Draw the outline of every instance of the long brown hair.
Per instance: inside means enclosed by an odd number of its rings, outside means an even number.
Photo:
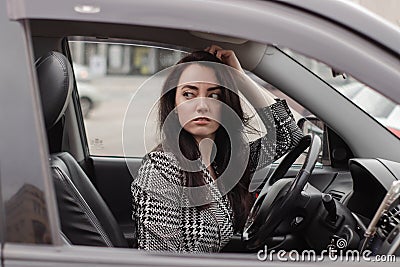
[[[198,51],[190,54],[180,60],[169,75],[164,84],[159,104],[159,129],[163,134],[162,139],[162,145],[157,146],[156,150],[163,150],[179,136],[179,147],[173,146],[168,147],[168,151],[175,151],[177,155],[182,155],[189,160],[197,160],[200,156],[198,145],[193,136],[181,127],[177,116],[174,112],[176,91],[179,79],[182,73],[188,66],[188,64],[181,64],[192,62],[210,68],[209,62],[224,64],[223,62],[213,55],[204,51]],[[223,71],[218,71],[214,69],[217,79],[221,85],[224,85],[221,90],[220,100],[231,108],[234,112],[236,116],[240,118],[241,124],[233,126],[234,132],[228,134],[225,128],[220,126],[216,132],[214,142],[216,146],[216,153],[214,162],[217,167],[216,173],[217,177],[226,170],[229,160],[238,161],[242,161],[246,160],[237,155],[232,155],[231,144],[242,146],[248,145],[244,138],[245,128],[252,129],[248,124],[249,119],[243,112],[238,94],[238,90],[233,78],[234,73],[225,67]],[[240,180],[228,194],[228,198],[232,206],[233,212],[233,224],[235,231],[242,229],[251,207],[253,200],[253,196],[248,192],[248,188],[250,181],[249,165],[248,164]],[[185,177],[185,186],[192,187],[203,186],[205,182],[202,172],[198,171],[197,172],[184,171]],[[236,120],[229,120],[229,114],[222,113],[221,122],[228,119],[230,124]],[[164,125],[168,116],[174,116],[170,125]],[[208,204],[196,207],[201,210],[208,207]],[[177,160],[182,162],[179,156]]]

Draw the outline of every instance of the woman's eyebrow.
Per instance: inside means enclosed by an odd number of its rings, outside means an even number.
[[[215,90],[222,89],[222,86],[214,86],[216,87],[211,87],[207,89],[207,91],[211,91]]]
[[[187,84],[185,85],[184,85],[180,88],[182,89],[189,88],[187,89],[198,90],[200,89],[198,87],[194,85]],[[222,86],[213,86],[215,87],[211,87],[207,89],[207,91],[211,91],[215,90],[222,89]]]
[[[187,85],[184,85],[180,88],[182,89],[186,88],[194,90],[198,90],[198,87],[193,85],[185,84]]]

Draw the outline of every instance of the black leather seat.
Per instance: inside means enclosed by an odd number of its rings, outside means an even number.
[[[50,163],[56,194],[61,226],[61,230],[67,240],[74,245],[102,246],[111,247],[128,247],[127,242],[123,235],[116,220],[108,207],[87,176],[72,156],[66,152],[54,153],[50,155]],[[71,66],[67,58],[59,52],[50,52],[40,58],[36,63],[36,67],[46,127],[48,132],[59,122],[63,115],[70,99],[73,87],[73,75]]]

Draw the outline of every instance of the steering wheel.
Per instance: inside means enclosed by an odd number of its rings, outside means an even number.
[[[303,189],[307,183],[311,173],[317,161],[321,148],[321,140],[319,136],[315,135],[305,135],[300,141],[296,147],[289,152],[277,167],[274,172],[266,182],[254,204],[247,219],[242,236],[242,240],[245,246],[249,249],[255,249],[264,245],[268,237],[272,235],[282,221],[290,216],[292,210],[296,205]],[[300,170],[297,174],[295,178],[283,178],[286,173],[295,161],[309,146],[309,150],[305,160]]]

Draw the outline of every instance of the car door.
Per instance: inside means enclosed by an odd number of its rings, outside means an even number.
[[[148,29],[134,26],[142,25],[154,27],[154,33],[164,32],[156,27],[166,27],[206,31],[213,25],[215,33],[239,36],[267,43],[276,43],[295,48],[302,53],[308,54],[327,62],[340,69],[345,69],[367,83],[376,86],[380,85],[389,92],[399,80],[398,70],[390,68],[398,65],[396,52],[388,52],[380,46],[371,45],[368,41],[334,23],[289,6],[277,4],[273,1],[251,2],[251,6],[239,21],[218,12],[217,6],[203,6],[198,2],[194,1],[190,4],[199,5],[199,12],[194,14],[192,19],[198,19],[196,26],[183,23],[175,10],[182,8],[182,1],[161,1],[137,3],[129,3],[125,1],[101,2],[101,10],[95,6],[84,7],[65,1],[57,3],[43,0],[35,3],[25,1],[13,2],[6,8],[6,2],[2,0],[2,21],[14,30],[15,36],[6,48],[1,50],[6,63],[16,62],[10,50],[19,53],[18,66],[6,66],[2,65],[2,82],[7,76],[12,77],[13,72],[24,70],[22,78],[10,83],[13,90],[2,91],[0,108],[11,115],[1,119],[2,125],[8,125],[7,134],[0,133],[13,148],[1,151],[2,191],[6,190],[4,186],[5,177],[28,177],[29,181],[39,180],[40,187],[45,192],[44,196],[51,236],[50,243],[56,246],[34,246],[23,240],[12,241],[3,248],[3,265],[50,264],[55,266],[67,263],[71,265],[120,265],[185,266],[189,263],[200,266],[255,265],[265,265],[265,262],[259,262],[254,255],[175,255],[155,253],[145,253],[135,250],[72,247],[62,246],[57,234],[59,228],[47,160],[48,154],[39,103],[37,86],[34,80],[33,63],[35,50],[30,50],[36,45],[44,50],[56,48],[62,50],[61,37],[75,33],[83,34],[88,33],[102,37],[101,33],[107,32],[111,35],[135,37],[126,32],[133,31],[138,39]],[[81,131],[84,126],[78,104],[79,99],[75,97],[75,107],[78,111],[70,110],[70,125],[76,122],[78,130],[68,129],[69,137],[68,148],[81,163],[105,198],[112,199],[109,203],[124,203],[124,207],[119,210],[116,204],[112,208],[116,216],[121,215],[120,222],[125,224],[130,216],[130,203],[129,185],[133,175],[126,166],[125,158],[93,157],[88,149],[91,143]],[[397,159],[398,142],[380,126],[374,126],[375,121],[367,119],[360,127],[366,129],[374,129],[373,133],[366,132],[364,137],[350,144],[356,155],[383,157],[391,159]],[[306,106],[312,106],[312,93],[318,93],[325,98],[339,99],[335,94],[311,88],[309,93],[297,92],[289,87],[284,91]],[[372,69],[390,70],[384,79],[371,70],[363,72],[348,58],[350,54],[355,60],[373,67]],[[357,133],[341,130],[351,126],[352,122],[344,121],[334,126],[344,140],[354,140]],[[328,123],[333,121],[329,114],[334,108],[316,106],[315,113]],[[352,40],[371,55],[377,55],[388,60],[377,61],[354,48],[348,41]],[[146,15],[154,11],[154,2],[170,16],[156,18]],[[343,101],[339,106],[350,113],[359,115],[353,106]],[[315,48],[330,44],[331,54],[340,55],[333,56]],[[366,143],[365,139],[373,136],[383,140],[377,144]],[[125,190],[119,195],[119,191],[108,197],[110,186],[118,185],[117,190]],[[242,11],[239,5],[232,5],[224,8],[233,9],[228,14]],[[104,147],[104,142],[94,139],[93,143],[95,147]],[[8,9],[11,18],[20,22],[9,22],[4,13]],[[132,160],[135,169],[140,165],[140,157]],[[14,124],[7,123],[9,119],[22,122]],[[237,1],[245,7],[250,3]],[[218,24],[223,16],[225,24]],[[308,41],[312,35],[315,42]],[[176,41],[183,45],[185,40]],[[38,42],[31,43],[31,37]],[[62,51],[68,55],[68,48]],[[10,163],[4,164],[4,158]],[[132,10],[128,15],[125,10]],[[295,16],[288,19],[288,14]],[[25,172],[19,176],[21,170]],[[264,13],[258,14],[261,9]],[[73,10],[84,11],[80,13]]]
[[[54,205],[54,195],[49,177],[49,170],[47,162],[47,150],[38,92],[36,90],[36,80],[33,66],[33,58],[29,56],[32,51],[29,41],[25,39],[25,30],[19,23],[10,21],[8,17],[6,1],[0,1],[0,28],[3,40],[0,44],[0,54],[3,60],[0,65],[0,79],[1,83],[0,98],[0,122],[1,126],[0,135],[0,201],[1,205],[0,209],[1,265],[6,266],[10,260],[8,246],[10,244],[27,244],[34,246],[45,246],[58,242],[58,220],[57,211]],[[25,248],[22,252],[30,250]]]

